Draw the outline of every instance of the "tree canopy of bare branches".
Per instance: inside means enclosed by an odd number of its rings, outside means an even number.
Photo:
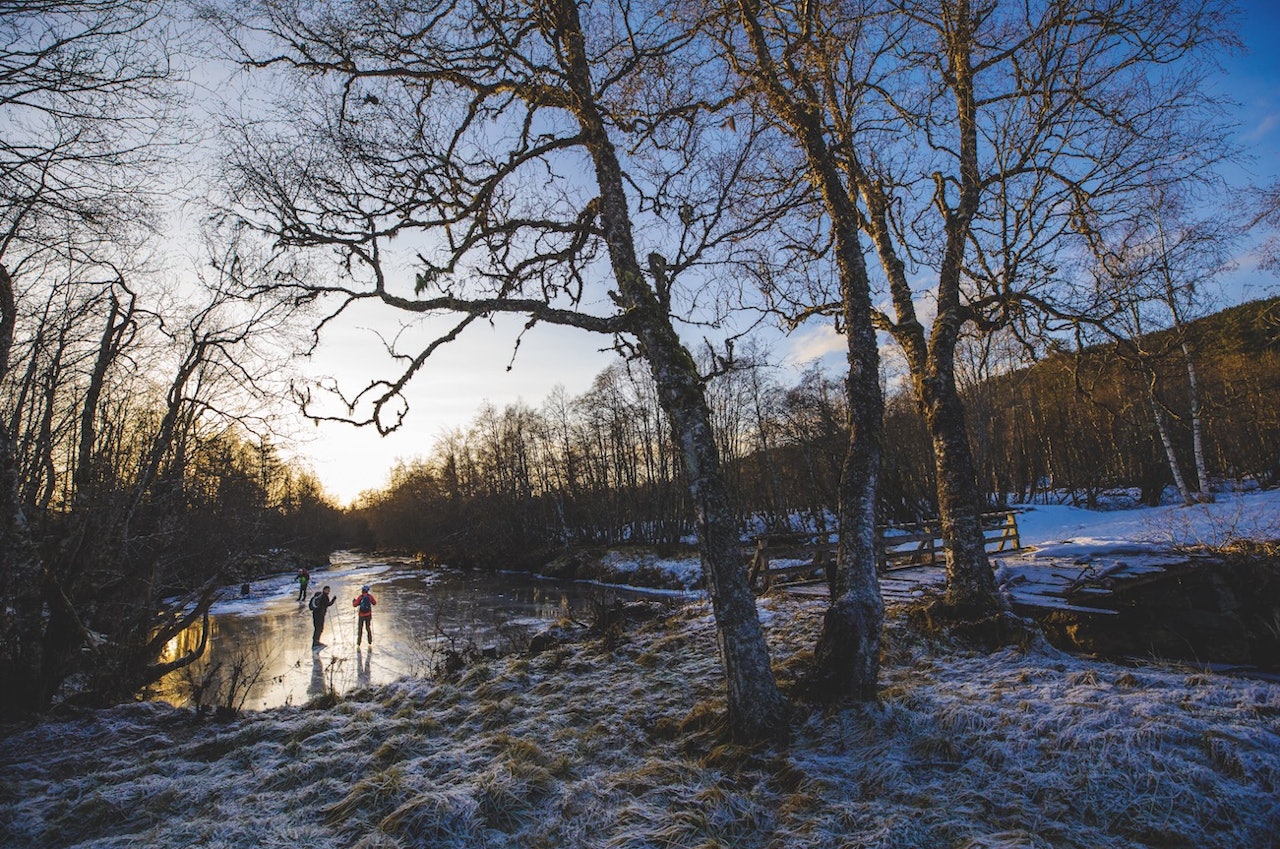
[[[794,117],[772,110],[810,160],[810,178],[820,190],[834,229],[842,217],[852,218],[871,244],[889,308],[871,315],[902,349],[935,450],[938,497],[947,550],[949,604],[986,612],[999,608],[982,543],[981,504],[955,372],[956,351],[963,334],[1024,327],[1046,317],[1093,315],[1100,308],[1080,267],[1100,233],[1129,219],[1132,199],[1159,187],[1212,178],[1214,164],[1227,154],[1226,136],[1204,84],[1216,49],[1233,45],[1228,4],[1053,0],[1031,3],[959,0],[761,4],[745,0],[723,8],[725,54],[749,91],[791,104]],[[820,293],[797,302],[797,310],[837,311],[849,305]]]
[[[436,351],[477,321],[502,314],[608,334],[620,351],[645,363],[671,426],[695,514],[728,684],[729,717],[736,735],[753,738],[779,729],[785,715],[746,578],[699,370],[677,329],[676,316],[692,322],[714,320],[717,297],[708,268],[716,258],[769,223],[768,209],[734,201],[758,154],[749,114],[725,132],[726,117],[705,118],[722,105],[723,82],[707,75],[690,33],[647,6],[548,0],[522,6],[480,2],[332,4],[255,3],[245,12],[209,10],[243,50],[242,61],[264,69],[288,71],[290,86],[312,84],[272,133],[248,125],[233,144],[232,192],[244,219],[288,250],[324,251],[336,263],[333,278],[282,281],[261,294],[328,303],[319,331],[367,301],[434,320],[416,347],[396,349],[403,365],[395,376],[375,379],[345,402],[342,417],[387,429],[400,424],[402,389]]]

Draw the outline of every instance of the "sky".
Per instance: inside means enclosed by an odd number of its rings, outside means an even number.
[[[433,443],[449,430],[469,424],[485,402],[500,408],[519,401],[536,408],[558,384],[574,397],[588,390],[594,377],[616,358],[606,337],[569,328],[538,327],[525,336],[512,363],[513,344],[520,331],[520,321],[499,319],[490,326],[472,326],[460,339],[434,354],[409,388],[410,411],[401,430],[384,437],[372,429],[332,423],[304,427],[296,434],[295,457],[315,471],[328,493],[341,504],[350,504],[363,491],[382,487],[396,462],[428,457]],[[1235,137],[1249,159],[1229,177],[1236,186],[1264,184],[1280,178],[1280,5],[1273,0],[1249,0],[1241,5],[1239,32],[1246,51],[1241,55],[1223,57],[1224,75],[1219,82],[1225,99],[1239,104],[1228,109],[1228,120],[1235,124]],[[310,374],[339,376],[349,387],[368,377],[365,355],[382,347],[377,333],[395,333],[395,327],[365,326],[345,329],[340,336],[331,337],[304,370]],[[816,358],[837,370],[843,363],[843,341],[827,324],[809,323],[788,336],[779,336],[771,343],[774,356],[797,371]],[[1274,275],[1257,271],[1252,253],[1255,242],[1242,245],[1235,270],[1224,277],[1224,306],[1274,294],[1278,281]]]

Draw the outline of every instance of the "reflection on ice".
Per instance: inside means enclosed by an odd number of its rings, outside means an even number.
[[[302,703],[328,692],[342,693],[355,688],[386,683],[404,676],[428,674],[440,666],[445,652],[475,647],[514,648],[543,623],[567,616],[581,620],[589,618],[592,601],[607,593],[610,597],[639,595],[582,584],[546,581],[515,574],[496,575],[422,570],[412,560],[336,552],[329,567],[312,573],[308,594],[328,585],[338,602],[328,612],[320,651],[311,651],[312,620],[305,601],[298,601],[294,575],[282,574],[252,583],[248,598],[240,597],[236,586],[212,607],[208,652],[200,662],[161,681],[152,695],[179,705],[197,704],[252,709]],[[373,646],[356,647],[357,613],[352,603],[366,583],[378,601],[372,620]],[[197,628],[168,647],[174,657],[199,641]]]

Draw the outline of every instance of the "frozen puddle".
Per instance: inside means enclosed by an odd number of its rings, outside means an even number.
[[[247,599],[234,586],[211,609],[210,642],[202,660],[165,678],[150,695],[181,706],[196,704],[252,709],[302,703],[331,691],[342,693],[361,687],[388,683],[404,676],[427,675],[439,667],[448,651],[495,647],[502,652],[521,647],[531,632],[567,614],[583,622],[590,619],[593,600],[605,595],[636,597],[640,595],[583,584],[542,580],[525,575],[422,571],[410,560],[336,552],[329,568],[313,572],[308,594],[328,585],[338,601],[327,614],[320,651],[311,650],[312,618],[291,574],[272,576],[251,585]],[[366,583],[377,600],[372,619],[373,646],[356,647],[357,614],[352,602]],[[187,650],[200,640],[197,627],[169,646],[170,657]]]

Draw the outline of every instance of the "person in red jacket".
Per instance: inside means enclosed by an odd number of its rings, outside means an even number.
[[[369,585],[362,586],[361,594],[352,600],[352,605],[358,609],[357,647],[361,645],[362,638],[367,634],[370,647],[372,646],[371,619],[373,606],[377,604],[376,599],[371,595]]]

